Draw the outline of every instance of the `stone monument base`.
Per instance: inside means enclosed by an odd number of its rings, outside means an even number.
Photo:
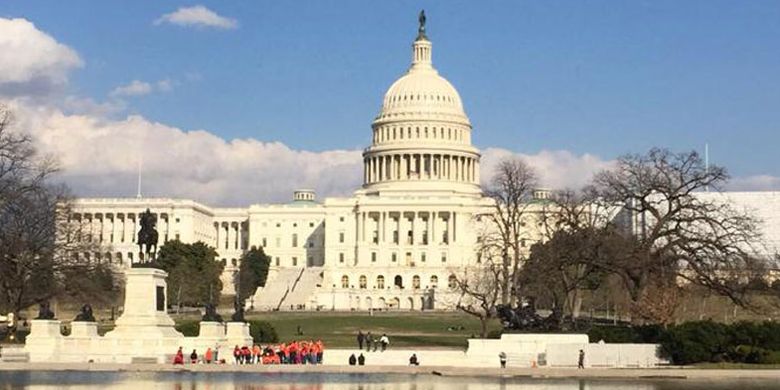
[[[25,347],[31,362],[57,362],[170,363],[178,349],[182,348],[186,359],[194,349],[201,355],[209,348],[219,348],[224,354],[235,346],[253,345],[248,323],[232,322],[225,324],[214,322],[202,322],[199,337],[185,337],[174,328],[174,322],[167,313],[165,272],[159,269],[147,268],[130,268],[126,273],[125,307],[122,315],[117,319],[115,328],[102,336],[98,335],[96,322],[73,322],[70,336],[61,335],[61,320],[33,320],[30,334]]]

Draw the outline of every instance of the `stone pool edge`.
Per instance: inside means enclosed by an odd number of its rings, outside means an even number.
[[[62,363],[9,363],[0,363],[0,371],[66,371],[113,372],[205,372],[228,373],[318,373],[341,374],[403,374],[436,375],[451,377],[491,377],[495,378],[508,377],[562,379],[691,379],[707,380],[730,379],[780,379],[780,369],[717,369],[675,368],[620,369],[596,368],[581,370],[569,368],[469,368],[445,366],[421,366],[417,367],[397,366],[330,366],[240,365],[194,365],[176,366],[165,364]]]

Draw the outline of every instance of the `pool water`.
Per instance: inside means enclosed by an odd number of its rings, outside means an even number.
[[[96,389],[181,390],[219,390],[223,389],[246,390],[544,390],[610,390],[627,389],[650,390],[768,390],[780,389],[780,384],[775,381],[759,380],[698,381],[681,379],[647,380],[598,380],[558,379],[442,377],[430,375],[374,374],[273,373],[215,373],[167,372],[161,373],[139,372],[97,372],[75,371],[57,372],[35,371],[9,371],[0,373],[0,390]]]

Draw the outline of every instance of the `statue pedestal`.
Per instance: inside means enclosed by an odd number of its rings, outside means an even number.
[[[249,324],[242,322],[228,322],[227,325],[226,337],[228,346],[232,348],[233,346],[238,345],[239,347],[246,346],[253,346],[253,340],[250,333],[250,329]]]
[[[166,284],[165,280],[167,273],[161,270],[153,268],[132,268],[126,271],[125,301],[123,314],[116,320],[116,328],[105,336],[110,337],[116,337],[120,335],[131,334],[133,338],[183,337],[180,333],[174,329],[174,322],[167,313]]]
[[[72,321],[71,324],[71,332],[70,337],[75,338],[89,338],[98,337],[97,328],[97,322],[90,322]]]
[[[54,361],[58,358],[61,342],[63,339],[61,332],[61,321],[57,320],[31,320],[31,326],[30,333],[25,342],[25,350],[29,353],[30,361],[34,362],[45,361]]]
[[[152,268],[131,268],[126,271],[125,301],[123,314],[116,321],[116,327],[104,336],[104,345],[108,347],[110,351],[121,351],[122,356],[113,356],[115,362],[147,361],[154,358],[158,363],[165,363],[186,340],[183,335],[174,329],[174,322],[167,313],[166,284],[165,280],[167,273],[161,270]]]

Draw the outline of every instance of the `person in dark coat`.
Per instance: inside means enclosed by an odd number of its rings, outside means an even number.
[[[413,354],[409,359],[409,365],[412,366],[419,366],[419,362],[417,357],[416,354]]]
[[[352,366],[356,365],[356,362],[357,360],[354,354],[351,354],[348,361],[350,366]]]
[[[367,351],[369,351],[370,352],[372,347],[373,341],[373,337],[370,331],[366,334],[365,339],[365,340],[367,347]]]
[[[362,350],[364,341],[365,341],[365,337],[361,330],[360,329],[357,335],[357,340],[359,348],[359,350]]]
[[[365,365],[365,358],[363,354],[361,353],[358,357],[358,365],[362,366]]]
[[[585,354],[583,350],[581,350],[579,351],[578,362],[578,369],[584,369],[584,364]]]

